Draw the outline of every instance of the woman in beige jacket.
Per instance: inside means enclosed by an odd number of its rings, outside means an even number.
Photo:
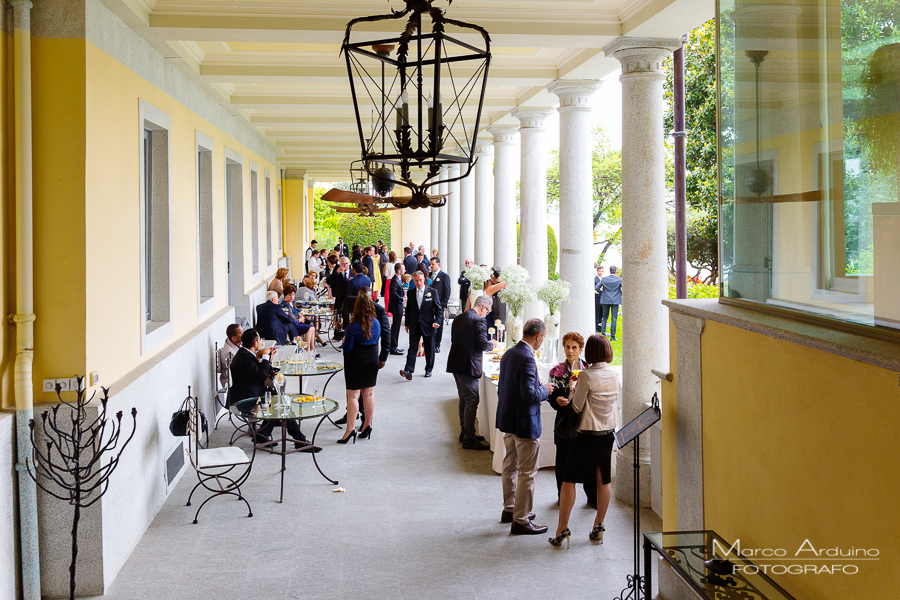
[[[589,540],[602,542],[605,530],[603,523],[611,496],[611,456],[616,425],[616,404],[618,393],[618,374],[608,367],[613,358],[612,346],[606,336],[594,335],[587,340],[585,348],[585,360],[590,366],[580,372],[574,382],[574,393],[570,395],[574,411],[580,414],[578,436],[573,443],[564,465],[556,465],[563,470],[563,483],[560,491],[558,527],[555,538],[548,539],[553,546],[560,546],[564,539],[568,545],[571,533],[568,527],[568,521],[576,498],[575,484],[589,480],[591,474],[596,475],[597,489],[597,511]],[[558,401],[561,405],[569,399],[559,397]]]

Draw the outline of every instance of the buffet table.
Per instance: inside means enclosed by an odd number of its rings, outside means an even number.
[[[505,454],[505,448],[503,442],[503,433],[496,428],[496,413],[498,401],[498,380],[493,378],[498,375],[500,363],[492,360],[493,353],[485,353],[483,363],[483,374],[479,386],[480,399],[478,408],[476,429],[477,433],[485,438],[490,445],[493,452],[492,468],[497,474],[502,473],[502,465]],[[555,466],[554,424],[556,412],[547,402],[542,402],[541,407],[542,431],[537,468],[551,467]],[[540,368],[542,381],[546,380],[547,368]]]

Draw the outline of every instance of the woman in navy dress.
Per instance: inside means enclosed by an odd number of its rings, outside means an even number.
[[[344,372],[347,394],[347,422],[345,434],[338,443],[345,444],[352,438],[355,444],[357,433],[354,428],[359,410],[359,401],[361,396],[364,409],[364,421],[358,436],[363,439],[370,438],[372,429],[371,424],[374,408],[374,390],[380,365],[378,351],[381,327],[379,321],[375,317],[375,308],[371,295],[359,294],[354,306],[350,324],[347,328],[343,344],[344,362]]]

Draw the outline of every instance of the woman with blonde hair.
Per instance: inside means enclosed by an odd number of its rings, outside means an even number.
[[[284,287],[285,285],[290,283],[289,278],[288,280],[289,270],[282,267],[277,270],[274,278],[268,287],[268,291],[273,291],[279,294],[279,297],[283,295]]]
[[[375,314],[374,302],[369,294],[359,294],[353,308],[351,322],[346,330],[343,343],[345,381],[347,393],[347,411],[345,435],[337,442],[344,445],[352,439],[356,442],[357,432],[354,428],[359,410],[359,400],[362,396],[364,411],[364,422],[358,435],[362,439],[370,438],[372,430],[371,423],[374,410],[374,389],[380,364],[378,350],[378,343],[380,339],[381,325]]]

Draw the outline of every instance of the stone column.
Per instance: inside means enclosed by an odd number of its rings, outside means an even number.
[[[595,333],[594,311],[593,264],[596,259],[593,237],[592,141],[589,99],[600,86],[599,82],[590,80],[557,80],[548,89],[560,98],[559,199],[559,230],[558,234],[560,278],[570,284],[570,299],[560,308],[560,332],[577,331],[584,335]]]
[[[661,303],[668,295],[664,144],[663,135],[663,82],[662,61],[682,44],[681,40],[620,37],[604,49],[606,55],[615,57],[622,65],[623,120],[622,125],[623,152],[622,156],[623,290],[622,314],[625,318],[627,331],[623,333],[623,388],[622,413],[625,424],[637,416],[655,392],[660,392],[659,381],[651,369],[665,370],[668,363],[668,322],[666,309]],[[633,482],[633,444],[617,452],[617,500],[631,503]],[[650,506],[650,468],[641,470],[641,506]],[[641,446],[640,462],[649,466],[649,443]]]
[[[485,264],[489,267],[494,266],[494,201],[493,147],[492,140],[485,138],[478,140],[476,151],[477,162],[475,166],[473,175],[475,180],[474,251],[473,259],[477,265]]]
[[[444,206],[438,209],[439,219],[438,245],[433,246],[438,249],[440,258],[444,260],[448,253],[449,225],[449,213],[448,211],[449,197],[446,197]],[[441,183],[439,187],[439,192],[442,196],[449,195],[450,191],[450,187],[448,183]],[[445,181],[449,176],[449,169],[443,166],[440,173],[440,179]],[[426,258],[430,258],[430,248],[429,252]]]
[[[439,245],[439,209],[435,208],[429,208],[430,216],[430,248],[437,248]],[[438,189],[432,188],[431,194],[434,194],[438,193]]]
[[[461,215],[460,198],[460,181],[456,181],[449,184],[450,194],[447,205],[448,215],[448,234],[447,255],[441,254],[441,269],[454,277],[458,276],[460,248],[460,219]],[[460,166],[455,164],[449,166],[449,176],[454,179],[460,176]],[[450,298],[455,298],[456,294],[452,294]]]
[[[517,263],[517,251],[515,170],[514,166],[516,158],[515,143],[518,132],[518,125],[497,125],[489,128],[494,140],[494,264],[501,269]]]
[[[458,264],[458,271],[452,275],[457,276],[465,267],[465,259],[474,259],[475,247],[475,170],[473,167],[468,176],[461,180],[460,185],[460,248]]]
[[[550,108],[540,108],[520,107],[511,112],[520,121],[521,153],[520,186],[520,204],[521,266],[527,270],[531,276],[531,285],[533,290],[546,281],[548,276],[547,213],[547,183],[546,179],[547,165],[546,131],[543,127],[545,119],[554,111]],[[543,302],[528,302],[522,316],[523,322],[534,317],[544,319],[546,308]]]

